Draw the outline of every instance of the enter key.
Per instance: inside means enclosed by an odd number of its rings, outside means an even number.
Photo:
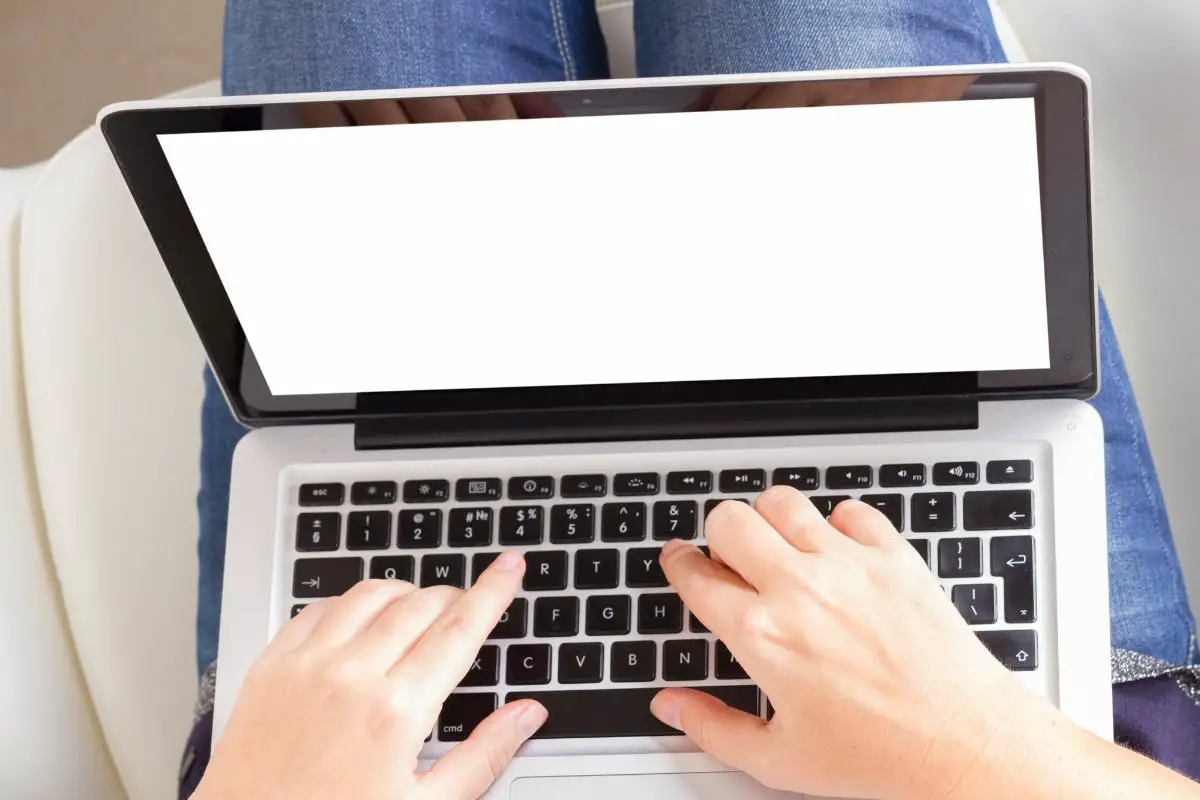
[[[1004,615],[1006,623],[1029,624],[1036,620],[1034,546],[1033,536],[1002,536],[991,539],[991,570],[993,575],[1003,580],[1003,595]]]

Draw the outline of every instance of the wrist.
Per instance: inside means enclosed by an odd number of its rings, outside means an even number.
[[[917,770],[912,775],[906,791],[899,795],[900,800],[977,800],[981,798],[1014,796],[1015,788],[1007,785],[1018,775],[1035,768],[1035,762],[1046,755],[1048,747],[1062,748],[1061,725],[1071,725],[1052,704],[1023,687],[1005,671],[978,692],[972,702],[964,703],[941,724]]]
[[[978,800],[982,798],[1019,796],[1032,798],[1044,796],[1039,786],[1047,780],[1053,781],[1056,764],[1073,761],[1068,752],[1085,748],[1088,742],[1079,729],[1046,699],[1027,690],[1015,681],[1011,681],[1011,690],[1006,692],[999,712],[991,722],[986,735],[976,741],[970,758],[942,789],[942,794],[928,795],[946,800]]]

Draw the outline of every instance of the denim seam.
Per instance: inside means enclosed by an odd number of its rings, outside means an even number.
[[[978,1],[970,4],[975,23],[975,30],[984,47],[984,60],[991,61],[995,54],[993,46],[993,37],[984,34],[986,23],[981,12]],[[996,22],[992,19],[992,27],[995,27]],[[1008,60],[1006,52],[1004,60]]]
[[[1121,389],[1120,394],[1121,409],[1126,421],[1133,433],[1132,450],[1142,487],[1149,505],[1158,511],[1162,511],[1149,484],[1145,466],[1141,453],[1141,447],[1144,442],[1130,407],[1130,394],[1128,384],[1118,383]],[[1188,650],[1192,649],[1196,631],[1192,627],[1187,613],[1181,609],[1186,606],[1179,590],[1178,575],[1174,575],[1171,584],[1171,590],[1177,615],[1189,632]],[[1153,528],[1161,553],[1166,560],[1170,562],[1170,549],[1164,538],[1162,527],[1159,521],[1159,514],[1153,514]]]
[[[563,64],[565,80],[576,80],[576,72],[567,33],[567,26],[563,4],[563,0],[549,0],[550,9],[555,32],[555,37]]]

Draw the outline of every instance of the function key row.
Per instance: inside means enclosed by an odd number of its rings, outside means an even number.
[[[515,500],[545,500],[559,495],[566,499],[603,497],[609,493],[609,480],[605,474],[564,475],[560,482],[550,476],[521,476],[509,478],[506,487],[500,478],[466,478],[455,481],[452,497],[459,502],[500,500],[504,497]],[[821,473],[817,467],[776,468],[769,477],[764,469],[733,469],[721,471],[715,481],[712,471],[682,471],[667,473],[664,491],[670,495],[712,494],[715,485],[724,494],[759,493],[771,485],[787,485],[807,492],[821,488]],[[883,465],[877,472],[869,465],[832,466],[825,470],[825,488],[832,490],[863,490],[878,484],[881,488],[909,488],[927,485],[927,468],[923,463]],[[407,480],[401,488],[395,481],[354,482],[349,489],[351,505],[391,505],[399,497],[407,504],[443,503],[451,499],[451,485],[447,479]],[[615,474],[612,479],[611,494],[618,497],[652,496],[661,493],[660,474],[653,472]],[[932,469],[932,485],[944,486],[977,485],[982,471],[978,462],[937,462]],[[1030,483],[1033,477],[1032,462],[1025,460],[987,462],[986,481],[993,484]],[[345,502],[345,486],[339,483],[313,483],[300,486],[299,504],[306,507],[339,506]]]

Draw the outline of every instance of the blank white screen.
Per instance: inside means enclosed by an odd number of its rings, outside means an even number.
[[[1035,113],[1031,98],[977,101],[166,135],[160,142],[272,392],[281,395],[1048,368],[1049,357]]]

